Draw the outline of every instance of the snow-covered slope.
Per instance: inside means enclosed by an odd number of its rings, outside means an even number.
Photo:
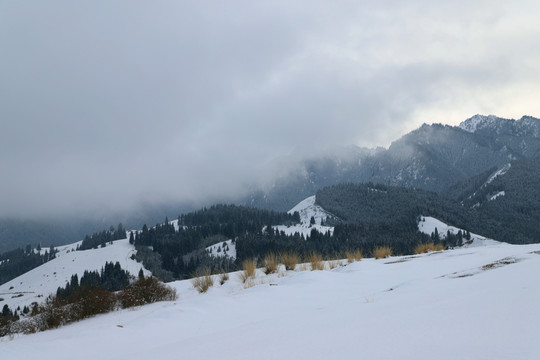
[[[230,238],[229,240],[212,245],[206,248],[206,250],[211,256],[220,257],[229,257],[234,260],[236,259],[236,246]]]
[[[453,235],[457,234],[461,230],[465,234],[465,230],[452,226],[450,226],[439,220],[433,217],[429,217],[421,216],[418,226],[419,231],[428,235],[432,235],[436,228],[441,238],[445,238],[448,231]],[[477,234],[471,233],[471,238],[472,242],[467,242],[464,246],[466,247],[477,246],[496,245],[501,243]]]
[[[135,251],[134,245],[129,244],[128,239],[114,241],[112,245],[108,245],[104,248],[86,250],[82,251],[74,251],[81,242],[63,246],[57,248],[56,258],[8,282],[0,286],[0,298],[5,299],[0,302],[0,308],[6,304],[14,311],[19,305],[21,308],[34,302],[42,302],[50,293],[56,293],[57,288],[66,284],[73,274],[77,274],[80,279],[85,270],[91,271],[99,270],[108,262],[119,262],[123,270],[129,271],[132,275],[136,276],[141,268],[146,275],[150,274],[141,264],[130,258]]]
[[[304,235],[305,237],[309,236],[313,228],[322,233],[333,233],[334,228],[332,227],[321,225],[321,223],[332,216],[321,207],[315,204],[316,196],[310,196],[299,203],[287,212],[290,214],[297,212],[300,214],[300,224],[292,226],[285,226],[281,225],[277,226],[273,226],[273,228],[279,231],[284,231],[287,235],[291,235],[297,233]],[[316,224],[311,225],[311,218],[314,218]]]
[[[540,297],[540,282],[530,275],[540,272],[540,244],[521,246],[499,244],[485,247],[465,248],[416,256],[396,257],[383,260],[366,259],[334,270],[289,272],[281,276],[266,277],[259,273],[258,280],[262,285],[244,289],[235,273],[223,286],[216,285],[205,294],[197,294],[189,281],[173,282],[179,296],[177,301],[158,303],[130,310],[118,311],[41,333],[0,339],[0,359],[5,360],[43,359],[48,360],[79,359],[128,360],[181,358],[190,359],[351,359],[355,358],[376,359],[452,360],[459,359],[537,359],[540,352],[540,313],[537,308]]]

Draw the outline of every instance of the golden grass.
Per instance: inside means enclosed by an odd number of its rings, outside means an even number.
[[[321,255],[314,252],[312,252],[308,257],[308,261],[311,265],[311,269],[312,271],[317,270],[324,270],[324,263]]]
[[[267,275],[273,273],[277,272],[279,263],[278,262],[277,256],[273,253],[268,253],[263,261],[265,269],[265,272]]]
[[[391,256],[392,251],[390,247],[388,246],[383,246],[379,247],[376,247],[373,252],[375,259],[386,258],[390,256]]]
[[[329,260],[328,263],[329,269],[331,270],[339,266],[341,266],[341,261],[339,260]]]
[[[240,274],[240,278],[242,282],[243,283],[247,283],[248,279],[253,278],[255,277],[256,267],[255,261],[252,259],[248,259],[243,262],[243,269],[244,269]]]
[[[415,254],[419,254],[426,253],[430,251],[440,251],[444,250],[444,248],[442,244],[433,245],[435,244],[433,243],[426,243],[424,244],[420,244],[415,247]]]
[[[286,253],[281,253],[280,256],[282,262],[287,270],[294,270],[296,266],[299,262],[300,261],[299,257],[296,253],[290,252],[284,252]]]
[[[209,268],[205,268],[200,275],[191,280],[194,287],[199,293],[203,293],[207,291],[214,283],[214,279]]]
[[[358,249],[354,250],[356,251],[348,251],[346,252],[346,256],[348,263],[351,263],[355,261],[360,261],[363,257],[363,256],[362,252]]]

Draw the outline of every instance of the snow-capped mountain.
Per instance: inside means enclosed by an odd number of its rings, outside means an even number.
[[[500,167],[514,160],[525,160],[540,156],[540,120],[526,115],[518,120],[500,118],[493,115],[476,115],[456,126],[450,126],[438,124],[428,125],[426,124],[393,142],[389,148],[375,151],[364,151],[348,149],[348,153],[311,159],[301,164],[295,175],[277,181],[274,187],[266,192],[253,194],[246,202],[253,206],[266,207],[284,211],[321,188],[335,184],[351,182],[355,183],[370,182],[409,187],[441,192],[460,181],[464,181],[493,167]]]
[[[509,134],[520,137],[531,137],[538,138],[540,130],[540,119],[529,116],[524,116],[518,120],[501,118],[494,115],[489,115],[487,116],[478,114],[462,122],[459,127],[464,130],[471,133],[490,132],[500,135],[505,134]]]

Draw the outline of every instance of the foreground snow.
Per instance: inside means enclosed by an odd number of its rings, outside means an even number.
[[[180,295],[176,302],[159,303],[131,310],[118,311],[43,333],[0,340],[0,358],[4,360],[35,359],[158,359],[355,359],[536,359],[540,353],[540,313],[537,308],[540,298],[540,282],[532,275],[540,272],[540,244],[525,246],[499,244],[485,247],[464,248],[450,251],[378,260],[368,259],[332,270],[287,272],[284,276],[259,276],[260,285],[244,289],[235,273],[223,287],[218,285],[205,294],[197,294],[189,281],[171,282]]]

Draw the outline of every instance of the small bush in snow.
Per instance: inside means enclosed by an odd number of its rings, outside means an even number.
[[[434,245],[434,243],[427,243],[425,244],[420,244],[415,247],[415,254],[419,254],[426,253],[430,251],[440,251],[444,250],[444,247],[440,244]]]
[[[339,260],[332,260],[328,261],[328,263],[330,270],[331,270],[341,265],[341,261]]]
[[[219,281],[220,285],[222,285],[227,281],[229,280],[229,273],[225,272],[222,272],[219,276]]]
[[[243,261],[243,269],[244,269],[240,274],[240,278],[242,282],[243,283],[247,283],[248,279],[253,278],[255,277],[256,267],[255,261],[251,259],[250,259]]]
[[[287,270],[294,270],[296,266],[299,262],[300,260],[298,255],[292,252],[284,252],[286,253],[281,253],[280,256],[282,262]]]
[[[311,265],[311,269],[312,271],[317,270],[324,270],[324,263],[321,255],[314,252],[312,252],[308,257],[308,261]]]
[[[363,256],[362,252],[358,249],[354,250],[356,251],[347,251],[346,254],[347,259],[348,263],[351,263],[355,261],[360,261],[363,257]]]
[[[147,278],[137,279],[137,280],[122,290],[118,295],[121,306],[124,308],[143,305],[160,301],[171,301],[176,300],[177,296],[176,291],[158,280],[156,277],[149,277]]]
[[[268,253],[265,257],[264,262],[265,272],[268,276],[268,274],[277,272],[278,266],[278,260],[275,254],[273,253]]]
[[[375,259],[386,258],[390,256],[391,256],[392,251],[390,247],[388,246],[383,246],[379,247],[376,247],[373,252]]]
[[[211,276],[211,272],[210,268],[204,268],[205,269],[195,277],[192,280],[193,287],[200,293],[205,293],[208,289],[214,285],[214,279],[212,275]]]

